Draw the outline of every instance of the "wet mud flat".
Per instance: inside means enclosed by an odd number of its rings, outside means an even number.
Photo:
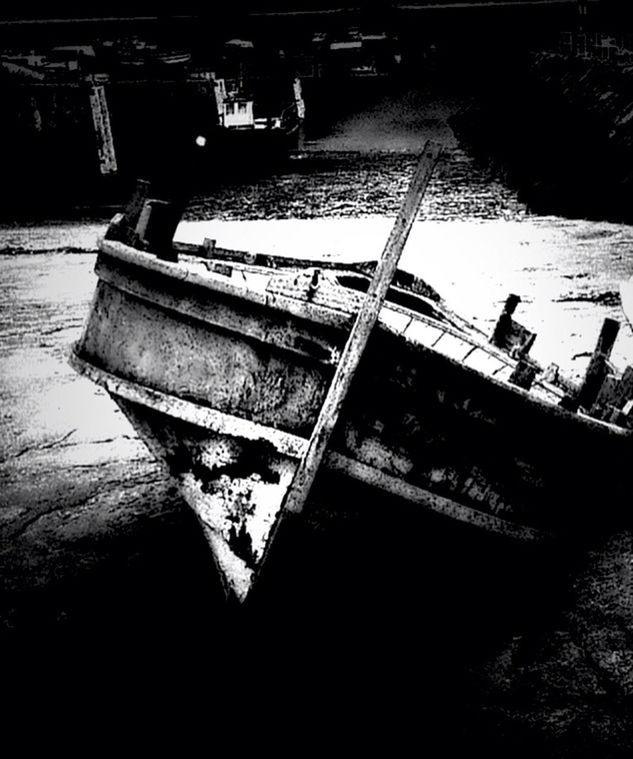
[[[146,696],[153,683],[167,704],[186,697],[193,684],[203,695],[205,725],[231,714],[243,726],[266,714],[279,733],[294,718],[313,742],[335,724],[355,747],[382,739],[392,752],[399,739],[426,749],[435,740],[448,756],[453,745],[464,754],[479,744],[488,756],[603,757],[630,755],[633,745],[633,532],[595,533],[585,544],[526,552],[480,533],[356,491],[352,499],[338,480],[319,483],[306,518],[286,523],[253,599],[242,609],[227,605],[197,522],[108,396],[69,368],[66,355],[81,332],[95,285],[93,247],[109,213],[90,213],[84,221],[4,225],[0,230],[0,632],[2,651],[22,676],[30,661],[59,667],[58,684],[74,669],[90,693],[108,678]],[[448,159],[429,188],[424,223],[414,229],[402,265],[427,279],[454,309],[489,332],[509,291],[522,294],[517,319],[539,334],[533,351],[541,362],[555,361],[573,378],[582,373],[604,316],[620,318],[616,284],[630,274],[631,230],[624,226],[530,217],[516,197],[453,145]],[[310,151],[273,177],[225,180],[191,205],[180,239],[215,238],[227,247],[271,252],[285,239],[296,249],[298,240],[331,253],[347,245],[378,254],[415,158],[407,152]],[[633,334],[624,326],[613,356],[620,362],[632,354]],[[165,692],[167,679],[184,686]]]
[[[244,219],[261,219],[360,218],[370,214],[385,215],[395,214],[425,139],[409,139],[409,148],[405,150],[363,150],[346,149],[347,142],[341,137],[340,143],[333,138],[336,148],[320,147],[319,143],[294,152],[273,175],[252,173],[247,167],[236,166],[230,176],[218,177],[213,191],[194,197],[184,217],[193,220],[213,218],[225,220]],[[513,193],[491,178],[491,172],[483,167],[477,167],[462,149],[444,135],[444,157],[427,192],[425,203],[425,217],[432,219],[493,219],[502,214],[509,218],[519,218],[525,214],[525,206],[517,201]]]
[[[109,662],[123,683],[140,662],[208,688],[208,704],[239,701],[243,716],[260,713],[268,682],[279,682],[289,695],[288,714],[301,710],[297,701],[322,710],[313,730],[337,720],[363,742],[398,723],[398,736],[415,735],[425,744],[434,736],[446,747],[481,745],[490,756],[627,756],[632,748],[633,654],[633,532],[595,534],[584,545],[526,552],[478,532],[355,491],[353,502],[338,481],[320,482],[305,520],[287,522],[253,601],[240,609],[227,605],[198,525],[175,491],[165,471],[153,461],[108,396],[67,367],[67,352],[80,333],[95,283],[93,252],[52,252],[2,256],[1,390],[3,434],[0,443],[1,633],[5,655],[29,646],[30,655],[63,663],[63,668],[101,672]],[[560,270],[559,290],[577,298],[559,302],[558,309],[582,308],[590,324],[615,306],[582,298],[585,293],[611,290],[613,271],[577,279],[564,278],[577,264]],[[81,225],[56,232],[80,245],[96,230]],[[32,230],[28,238],[33,251],[55,239],[55,230]],[[539,288],[539,271],[523,272],[524,289]],[[14,245],[24,247],[23,231],[4,231]],[[536,249],[531,251],[532,268],[548,273]],[[618,249],[618,231],[606,226],[602,231]],[[509,226],[498,245],[512,248]],[[237,236],[248,226],[243,223],[226,230]],[[449,230],[441,226],[435,239],[446,239]],[[471,242],[479,226],[463,230]]]

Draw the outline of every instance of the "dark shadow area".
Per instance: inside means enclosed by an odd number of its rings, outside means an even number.
[[[568,565],[560,547],[529,549],[389,499],[376,499],[368,489],[354,489],[353,503],[338,479],[318,485],[309,511],[284,523],[253,596],[241,607],[225,600],[209,553],[193,516],[186,512],[127,541],[121,535],[109,559],[68,583],[13,599],[13,630],[4,635],[3,650],[19,680],[46,678],[54,671],[62,689],[80,686],[85,694],[102,693],[114,687],[125,700],[130,697],[207,710],[239,719],[273,718],[280,709],[286,719],[316,731],[315,741],[337,733],[358,745],[414,739],[427,747],[435,743],[448,752],[478,745],[492,756],[508,748],[482,719],[480,697],[471,673],[514,634],[535,636],[550,627],[565,596]]]

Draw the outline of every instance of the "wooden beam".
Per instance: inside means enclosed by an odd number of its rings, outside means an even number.
[[[609,318],[605,318],[597,343],[590,360],[583,382],[576,395],[568,395],[560,402],[560,406],[570,411],[575,411],[580,407],[588,411],[592,408],[598,396],[609,371],[608,361],[620,327],[619,321]]]
[[[577,398],[577,405],[586,409],[590,409],[596,399],[608,372],[608,367],[607,363],[620,328],[619,322],[608,317],[604,322],[595,348],[589,363],[585,377]]]
[[[539,368],[535,363],[530,361],[527,357],[523,356],[518,360],[514,370],[508,379],[511,383],[526,390],[530,390]]]
[[[116,173],[118,169],[115,149],[105,88],[102,84],[92,83],[89,99],[96,137],[100,171],[103,176]]]
[[[536,338],[536,334],[528,330],[520,324],[511,318],[520,300],[520,296],[511,293],[506,300],[501,314],[496,324],[489,342],[505,351],[513,358],[520,359],[528,354]]]
[[[633,398],[633,366],[627,366],[622,376],[619,384],[617,388],[617,394],[613,401],[613,405],[619,408],[623,408],[626,403]]]
[[[431,175],[441,153],[441,145],[428,141],[425,147],[378,264],[362,306],[357,315],[321,410],[304,456],[300,462],[284,501],[283,508],[287,511],[299,513],[302,509],[320,465],[332,432],[337,422],[344,402],[394,276],[404,247]]]
[[[608,372],[590,412],[593,417],[613,422],[617,424],[622,415],[622,410],[626,404],[633,396],[633,367],[629,366],[620,377]]]

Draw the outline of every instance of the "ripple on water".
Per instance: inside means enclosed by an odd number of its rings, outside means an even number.
[[[344,217],[355,218],[370,215],[395,215],[414,168],[416,156],[409,152],[341,152],[313,152],[301,154],[289,163],[286,170],[273,176],[255,178],[247,187],[237,179],[223,183],[212,192],[196,198],[187,212],[187,219],[198,220],[212,217],[225,220]],[[425,218],[433,220],[464,219],[520,219],[526,215],[525,206],[517,200],[516,195],[491,177],[489,171],[477,166],[459,149],[447,149],[444,157],[431,179],[423,205]]]

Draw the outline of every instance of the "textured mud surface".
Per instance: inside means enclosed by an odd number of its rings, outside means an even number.
[[[230,703],[244,721],[261,712],[271,681],[283,691],[281,712],[294,716],[309,704],[312,736],[337,713],[345,730],[371,742],[389,714],[401,726],[389,735],[391,751],[401,735],[415,735],[423,745],[437,732],[446,753],[453,740],[471,749],[477,740],[489,756],[628,757],[633,750],[633,532],[595,534],[586,544],[528,556],[474,533],[412,514],[405,526],[390,519],[390,503],[372,504],[362,493],[351,500],[339,485],[317,493],[313,513],[283,529],[254,601],[239,613],[227,606],[197,524],[109,397],[70,370],[65,356],[80,332],[95,284],[92,249],[101,222],[3,227],[0,231],[0,415],[0,628],[6,652],[30,640],[29,659],[42,650],[66,664],[95,667],[107,651],[118,650],[126,664],[145,658],[155,671],[178,670],[205,687],[205,704]],[[571,376],[581,376],[604,316],[620,318],[617,283],[633,271],[628,254],[633,238],[630,226],[533,217],[504,189],[475,172],[454,152],[454,161],[430,188],[428,222],[416,227],[403,264],[428,279],[457,311],[489,330],[509,291],[523,296],[516,318],[539,334],[533,352],[542,361],[557,361]],[[412,162],[407,154],[357,158],[347,154],[324,158],[324,172],[292,170],[255,187],[229,183],[192,210],[194,219],[208,209],[239,223],[183,224],[181,237],[213,236],[229,247],[269,249],[348,245],[378,253],[395,205],[389,194],[405,183],[399,172]],[[367,193],[370,217],[350,222],[331,218],[302,233],[293,221],[263,221],[294,216],[358,217],[364,204],[348,200],[351,189]],[[621,366],[633,356],[631,329],[623,325],[613,358]],[[353,515],[366,509],[374,517],[360,533]],[[362,709],[364,719],[354,722],[354,707]],[[335,537],[325,541],[324,521]]]
[[[415,540],[398,535],[398,524],[388,528],[395,533],[385,544],[382,525],[359,536],[342,517],[338,547],[325,549],[316,517],[300,530],[300,555],[287,541],[280,560],[262,580],[262,597],[246,615],[246,627],[227,626],[220,588],[195,520],[184,507],[162,469],[151,459],[112,400],[66,366],[66,353],[79,334],[94,284],[93,254],[73,253],[2,256],[3,293],[0,383],[3,422],[0,505],[2,600],[0,619],[5,637],[14,642],[35,635],[138,637],[151,641],[188,638],[191,629],[202,630],[213,645],[233,645],[253,623],[261,635],[249,657],[266,656],[265,640],[274,651],[289,607],[300,638],[315,648],[309,667],[321,659],[326,670],[342,657],[361,674],[361,650],[371,649],[378,680],[386,687],[410,672],[443,693],[441,713],[457,713],[464,731],[483,736],[484,745],[546,756],[616,756],[633,747],[629,708],[633,692],[633,539],[630,532],[596,537],[592,545],[552,557],[536,556],[517,569],[503,550],[484,548],[477,535],[442,534],[445,527],[421,524]],[[577,308],[576,320],[590,329],[615,307],[583,298],[583,293],[614,288],[608,267],[579,279],[572,268],[554,273],[559,285],[547,308]],[[536,298],[550,267],[533,254],[534,271],[525,272],[521,258],[513,262],[515,281]],[[583,361],[572,356],[590,347],[592,336],[584,333],[564,346],[569,370]],[[499,283],[498,302],[479,318],[489,326],[504,295]],[[245,235],[244,226],[217,226],[217,234]],[[345,655],[349,635],[364,644]],[[534,231],[527,221],[520,234],[529,241]],[[509,245],[505,236],[504,249],[520,253],[526,245]],[[322,499],[329,505],[344,496],[335,492]],[[489,249],[495,248],[492,224],[487,235]],[[565,329],[565,318],[561,310],[556,329]],[[440,290],[452,296],[448,277]],[[256,222],[252,233],[265,245]],[[582,236],[574,226],[572,239]]]

